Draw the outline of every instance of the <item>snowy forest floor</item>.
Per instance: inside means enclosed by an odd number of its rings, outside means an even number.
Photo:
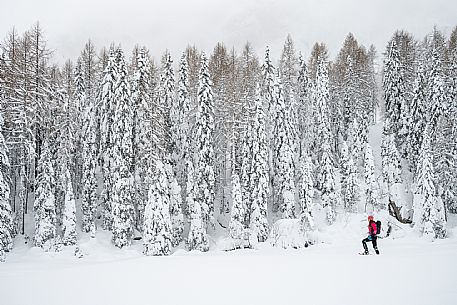
[[[448,224],[449,238],[432,242],[419,238],[409,227],[397,228],[390,237],[380,239],[378,243],[382,255],[358,256],[362,249],[361,240],[366,234],[366,217],[360,213],[340,216],[336,223],[319,231],[319,243],[304,249],[291,249],[273,248],[268,241],[260,245],[258,249],[246,249],[227,252],[218,250],[217,243],[223,239],[214,240],[210,252],[204,253],[177,249],[170,257],[147,257],[142,254],[142,241],[135,241],[130,248],[119,250],[110,243],[110,233],[100,230],[95,238],[79,234],[79,246],[85,257],[79,258],[74,257],[75,247],[68,247],[59,252],[45,252],[40,248],[32,248],[17,237],[15,249],[7,256],[7,262],[0,265],[0,304],[11,305],[34,305],[147,304],[350,304],[409,304],[420,305],[441,304],[455,304],[457,293],[455,286],[455,275],[457,271],[457,217],[452,214]]]

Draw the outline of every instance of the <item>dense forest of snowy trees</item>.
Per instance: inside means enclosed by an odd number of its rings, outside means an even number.
[[[112,231],[112,243],[120,248],[130,245],[134,237],[142,237],[145,255],[167,255],[182,243],[190,250],[208,251],[211,235],[218,227],[225,228],[235,247],[267,240],[273,223],[279,219],[298,219],[303,231],[314,230],[315,213],[321,212],[330,225],[340,213],[362,213],[386,210],[400,222],[413,224],[419,233],[431,238],[445,238],[447,214],[457,212],[457,27],[447,38],[436,28],[421,41],[404,31],[396,31],[383,52],[384,65],[379,65],[375,48],[362,46],[352,34],[348,35],[335,59],[330,59],[326,44],[316,43],[307,58],[296,50],[292,38],[288,36],[276,66],[267,47],[263,57],[259,59],[249,42],[239,51],[218,43],[210,55],[189,46],[175,62],[168,51],[156,62],[145,47],[135,47],[131,56],[125,55],[121,47],[114,44],[98,51],[89,40],[75,61],[68,60],[63,66],[54,65],[41,27],[37,24],[21,35],[13,29],[0,46],[0,260],[13,248],[14,237],[33,227],[33,245],[49,250],[78,243],[78,233],[95,237],[98,230]],[[376,169],[373,150],[369,142],[370,127],[382,123],[382,170]],[[398,194],[406,187],[413,195],[410,202]],[[414,181],[404,181],[409,172]]]

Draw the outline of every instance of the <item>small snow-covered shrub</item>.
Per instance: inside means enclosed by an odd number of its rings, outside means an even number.
[[[238,249],[243,249],[248,248],[253,249],[257,248],[258,241],[257,238],[257,234],[254,233],[253,230],[249,229],[244,229],[242,233],[242,238],[238,238],[228,237],[223,239],[219,242],[217,247],[219,250],[226,251],[230,251]]]
[[[304,229],[299,219],[282,219],[275,222],[270,233],[269,238],[271,244],[276,247],[281,247],[285,249],[290,248],[302,248],[314,243],[312,239],[309,235]]]

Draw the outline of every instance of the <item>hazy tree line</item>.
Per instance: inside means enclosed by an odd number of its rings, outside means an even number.
[[[272,62],[268,47],[261,59],[248,42],[241,50],[230,49],[220,42],[209,55],[190,45],[175,62],[168,51],[156,62],[145,47],[135,47],[130,57],[126,56],[120,46],[114,44],[98,51],[89,39],[75,62],[69,60],[62,66],[54,65],[39,24],[22,34],[12,30],[1,44],[0,61],[0,238],[0,253],[12,250],[12,238],[17,234],[33,234],[33,244],[47,249],[76,244],[78,230],[94,236],[99,228],[111,231],[113,243],[119,247],[128,246],[136,234],[142,234],[145,255],[166,255],[183,241],[188,249],[209,250],[208,235],[219,226],[227,228],[231,238],[239,242],[248,236],[256,241],[266,241],[273,219],[299,219],[304,231],[314,230],[315,211],[322,211],[330,225],[338,213],[360,211],[358,203],[363,202],[366,209],[386,209],[401,222],[411,222],[427,236],[445,237],[446,212],[457,213],[456,182],[457,29],[447,38],[436,29],[421,41],[404,31],[395,32],[385,50],[383,67],[377,66],[376,49],[359,44],[352,34],[348,35],[335,59],[330,60],[326,44],[316,43],[307,58],[296,50],[292,37],[287,37],[277,65]],[[377,173],[368,137],[370,127],[384,116],[382,140],[382,173]],[[406,202],[398,195],[401,186],[414,192],[413,202]],[[413,181],[402,181],[407,173],[413,173]],[[34,232],[25,232],[34,223]]]

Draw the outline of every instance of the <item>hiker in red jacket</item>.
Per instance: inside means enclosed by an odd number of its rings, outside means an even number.
[[[377,247],[377,236],[378,232],[376,222],[374,221],[374,217],[370,215],[369,217],[368,215],[368,223],[369,221],[368,228],[369,232],[367,233],[369,234],[367,238],[363,239],[362,242],[365,251],[363,254],[367,255],[369,254],[367,245],[366,243],[371,241],[376,254],[379,254],[379,251]]]

